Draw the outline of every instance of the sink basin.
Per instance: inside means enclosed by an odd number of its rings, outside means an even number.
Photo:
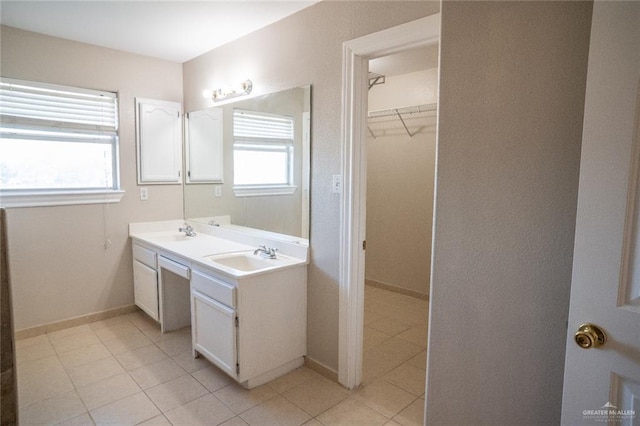
[[[224,270],[237,276],[241,276],[275,269],[302,263],[305,263],[299,259],[280,254],[274,259],[264,258],[259,255],[253,254],[253,251],[243,251],[239,252],[205,256],[213,265],[220,269]]]
[[[239,253],[231,255],[213,256],[208,258],[215,263],[240,271],[249,272],[273,267],[278,265],[277,259],[272,260],[270,259],[264,259],[247,251],[246,253]]]

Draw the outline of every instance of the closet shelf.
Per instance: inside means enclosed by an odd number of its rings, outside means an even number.
[[[371,118],[394,116],[427,112],[433,112],[437,111],[437,103],[432,103],[430,104],[425,104],[405,107],[399,108],[395,108],[380,110],[368,111],[368,117]]]
[[[407,134],[410,138],[414,136],[409,129],[403,118],[403,115],[417,114],[418,113],[433,112],[437,111],[437,103],[433,103],[429,104],[426,104],[382,110],[368,111],[368,118],[376,118],[393,116],[397,116],[401,122]],[[374,133],[369,126],[368,129],[373,139],[377,139]]]

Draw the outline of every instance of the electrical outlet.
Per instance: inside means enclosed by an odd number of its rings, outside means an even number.
[[[139,188],[140,200],[148,200],[149,196],[148,188],[144,187],[140,187],[142,188]]]
[[[340,194],[342,191],[342,184],[341,175],[333,175],[332,178],[332,193],[336,194]]]
[[[221,197],[222,195],[222,187],[220,185],[216,185],[218,186],[215,186],[215,197]]]

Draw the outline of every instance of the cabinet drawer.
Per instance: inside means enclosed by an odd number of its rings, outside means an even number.
[[[134,243],[133,246],[133,255],[134,259],[150,267],[150,268],[157,269],[156,257],[156,253],[150,250],[138,245]]]
[[[163,256],[159,256],[158,261],[158,267],[164,269],[174,273],[179,276],[186,279],[190,279],[190,269],[189,267],[176,262],[167,258]]]
[[[210,276],[203,274],[198,271],[192,271],[191,284],[192,288],[213,299],[230,307],[235,307],[235,288],[233,285],[229,284]]]

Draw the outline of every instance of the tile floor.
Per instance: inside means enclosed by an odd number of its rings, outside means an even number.
[[[20,424],[24,426],[61,424],[68,425],[270,425],[422,425],[424,399],[427,302],[366,285],[365,309],[363,383],[357,390],[349,391],[304,366],[256,389],[245,390],[205,360],[192,358],[189,328],[162,335],[157,324],[139,312],[18,341],[17,350]]]

